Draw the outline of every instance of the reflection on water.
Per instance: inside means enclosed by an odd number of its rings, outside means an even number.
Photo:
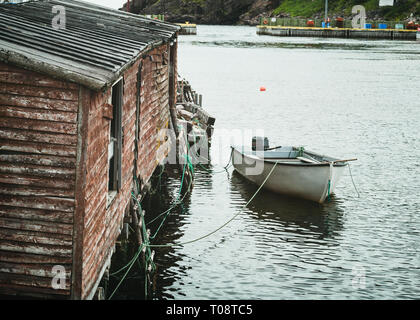
[[[270,220],[274,223],[276,222],[281,226],[292,232],[311,234],[318,239],[333,238],[343,227],[342,217],[343,211],[339,206],[340,200],[332,195],[330,201],[323,204],[285,196],[262,190],[258,196],[246,207],[249,209],[249,216],[256,219]],[[230,182],[231,186],[232,199],[235,199],[238,193],[247,202],[253,195],[257,191],[258,187],[248,182],[238,173],[234,171]]]
[[[157,248],[156,263],[158,269],[153,280],[154,299],[192,298],[213,299],[227,299],[233,295],[237,298],[248,299],[258,299],[262,293],[267,299],[281,296],[278,286],[284,279],[281,270],[287,269],[289,274],[299,269],[299,276],[294,279],[299,282],[312,282],[320,277],[314,270],[325,268],[325,264],[334,257],[333,249],[340,244],[333,239],[343,228],[343,212],[338,206],[339,200],[333,197],[330,202],[324,205],[308,201],[280,196],[269,192],[261,191],[248,206],[244,207],[258,188],[245,180],[240,175],[231,169],[227,172],[207,165],[206,169],[197,167],[195,184],[193,193],[183,205],[176,208],[166,221],[165,227],[153,243],[181,243],[204,235],[220,226],[235,214],[241,213],[233,222],[209,238],[183,248],[177,247]],[[161,211],[165,210],[170,204],[164,204],[160,196],[170,196],[170,192],[154,196],[153,206]],[[180,180],[171,177],[165,184],[169,188],[163,190],[176,190]],[[218,212],[216,204],[218,199],[224,211]],[[300,288],[289,288],[299,294]],[[224,193],[224,187],[228,187],[229,193]],[[254,287],[259,288],[258,294],[254,291]]]

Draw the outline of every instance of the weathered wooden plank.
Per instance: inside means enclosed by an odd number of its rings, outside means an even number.
[[[90,67],[86,64],[82,64],[74,61],[70,62],[62,59],[57,59],[56,60],[52,49],[49,53],[44,51],[42,52],[28,47],[24,47],[8,42],[3,42],[4,49],[17,52],[17,55],[8,55],[8,60],[12,63],[18,64],[35,71],[42,72],[56,78],[65,78],[66,80],[81,84],[96,91],[98,91],[109,85],[111,74],[102,68]],[[45,68],[45,64],[51,63],[51,59],[55,60],[54,63],[57,68]]]
[[[88,133],[88,138],[90,143],[95,139],[99,137],[104,138],[109,136],[109,126],[110,122],[107,120],[103,120],[103,118],[99,116],[98,117],[99,119],[90,123],[90,129]]]
[[[9,251],[9,252],[26,253],[36,254],[57,257],[70,257],[72,253],[72,247],[67,247],[48,245],[39,244],[35,245],[26,243],[22,247],[22,243],[18,242],[2,240],[0,243],[0,250]]]
[[[103,166],[101,172],[97,176],[99,180],[97,181],[100,181],[105,184],[106,189],[99,189],[96,180],[92,178],[88,178],[88,183],[86,187],[86,199],[91,199],[93,195],[93,194],[104,193],[102,192],[107,192],[108,178],[108,174],[106,166]]]
[[[103,236],[106,230],[112,226],[109,224],[104,222],[106,219],[105,215],[101,217],[103,218],[98,220],[96,216],[94,220],[97,220],[96,225],[91,226],[86,232],[86,237],[84,240],[84,263],[88,262],[90,257],[94,252],[103,250],[104,249],[100,246],[103,245]],[[102,244],[100,243],[102,240]]]
[[[40,299],[68,299],[70,294],[69,290],[53,290],[49,288],[40,288],[31,286],[19,285],[7,283],[5,284],[0,282],[0,293],[10,296],[23,296],[27,297],[28,296]]]
[[[110,265],[113,252],[114,245],[108,245],[108,242],[101,246],[105,252],[98,256],[97,261],[100,261],[96,264],[90,264],[93,266],[89,271],[86,267],[84,274],[85,279],[87,279],[84,284],[86,295],[85,297],[87,298],[93,295],[98,284],[107,267]]]
[[[95,261],[94,263],[90,263],[85,266],[84,279],[87,279],[84,283],[84,287],[86,292],[90,292],[93,288],[94,285],[100,274],[100,272],[106,261],[106,257],[101,254],[97,254],[97,255],[93,257],[93,261]],[[101,248],[106,248],[106,244],[101,244]]]
[[[62,122],[75,123],[77,119],[77,113],[73,112],[57,111],[29,108],[24,108],[7,105],[0,108],[0,117],[20,118],[27,119],[34,119],[41,120]]]
[[[0,228],[0,238],[3,240],[15,241],[18,242],[36,244],[42,244],[64,246],[72,247],[72,237],[68,235],[60,234],[56,234],[41,232],[24,230],[20,230],[4,228]]]
[[[0,221],[0,228],[31,231],[59,234],[71,236],[73,229],[71,224],[56,223],[52,222],[42,221],[34,221],[26,219],[20,219],[2,218]]]
[[[18,219],[25,219],[35,221],[47,221],[57,223],[73,223],[73,214],[68,212],[55,211],[30,208],[26,208],[9,206],[0,206],[0,217]]]
[[[134,148],[135,132],[135,126],[133,122],[132,126],[128,126],[123,135],[124,135],[124,141],[123,139],[124,149],[124,153],[125,155],[129,155],[132,157],[134,157],[134,153],[133,152]]]
[[[75,168],[75,159],[73,158],[63,157],[48,155],[21,154],[0,154],[0,162],[7,162],[26,165],[30,164],[34,165],[56,167]]]
[[[135,129],[136,128],[133,128],[135,121],[135,116],[136,110],[131,109],[124,113],[124,117],[122,125],[123,127],[127,127]]]
[[[14,84],[21,84],[39,87],[44,87],[64,89],[70,89],[75,90],[77,89],[77,85],[73,83],[66,82],[52,79],[43,75],[21,69],[19,70],[12,70],[4,71],[0,70],[0,82]]]
[[[72,135],[55,133],[54,134],[29,130],[19,130],[8,128],[0,128],[0,139],[5,139],[22,141],[26,141],[40,143],[47,143],[67,145],[76,145],[77,139],[76,135]]]
[[[94,223],[92,228],[92,219],[98,221],[99,217],[101,216],[105,217],[105,215],[107,196],[108,192],[103,192],[99,193],[99,191],[97,196],[94,196],[97,194],[93,193],[92,192],[92,197],[90,199],[86,200],[87,204],[85,214],[85,230],[88,232],[90,228],[94,229],[96,224],[97,223]],[[106,185],[103,182],[102,185]]]
[[[123,193],[121,193],[119,197],[107,211],[107,215],[109,220],[107,223],[107,228],[102,228],[102,230],[97,230],[95,236],[90,237],[89,242],[85,243],[84,275],[85,279],[90,279],[91,282],[85,284],[87,288],[93,283],[92,281],[102,265],[105,261],[109,252],[110,248],[112,248],[120,232],[119,227],[126,209],[129,199],[120,196],[129,190],[131,184],[127,183],[123,187]]]
[[[62,111],[73,112],[77,112],[78,105],[76,101],[67,101],[44,98],[37,96],[33,97],[23,96],[19,96],[7,93],[0,93],[0,105],[6,105],[26,108],[41,109]]]
[[[22,70],[22,68],[16,66],[11,64],[3,63],[5,62],[0,62],[0,69],[1,71],[16,72],[21,72]]]
[[[50,282],[56,275],[57,277],[57,272],[53,270],[55,264],[49,263],[51,264],[15,264],[4,262],[0,262],[0,273],[10,273],[12,277],[15,275],[23,275],[41,277],[46,278],[50,278]],[[71,273],[69,265],[61,265],[65,270],[65,275],[66,279],[70,279]]]
[[[109,139],[107,135],[102,131],[97,137],[93,137],[92,140],[89,141],[89,145],[87,151],[89,155],[95,159],[95,158],[99,156],[103,153],[108,151],[108,147]]]
[[[169,93],[167,90],[161,97],[159,100],[160,104],[162,105],[162,109],[170,108],[169,107]]]
[[[56,167],[49,167],[30,164],[23,166],[21,164],[17,164],[4,162],[5,163],[1,163],[0,169],[0,173],[11,174],[29,175],[36,176],[41,176],[45,178],[55,178],[62,179],[70,181],[74,180],[74,168]]]
[[[72,260],[69,256],[60,257],[56,256],[54,257],[46,255],[35,254],[29,253],[20,253],[9,251],[0,251],[0,261],[3,262],[13,263],[36,264],[44,264],[51,263],[63,265],[67,264],[71,264]]]
[[[70,146],[47,144],[43,143],[43,144],[28,142],[15,141],[11,141],[3,139],[0,139],[0,150],[3,151],[3,150],[21,152],[38,154],[49,155],[65,156],[70,157],[76,157],[76,151],[74,146]]]
[[[96,170],[96,174],[99,171],[104,171],[102,170],[108,171],[108,149],[107,147],[105,148],[99,148],[95,150],[91,154],[87,162],[88,167],[93,169],[91,170]],[[94,175],[89,170],[88,175]]]
[[[45,98],[60,100],[65,100],[78,101],[78,94],[76,90],[72,89],[55,89],[51,88],[39,87],[33,85],[25,85],[5,83],[0,81],[0,93],[4,93],[22,96],[40,97]]]
[[[79,87],[77,135],[78,134],[76,174],[75,176],[77,189],[75,197],[75,201],[76,205],[74,210],[73,235],[72,274],[71,282],[72,286],[71,299],[81,299],[83,295],[82,283],[83,281],[83,249],[84,227],[86,200],[85,201],[86,176],[89,168],[87,165],[89,158],[87,153],[89,124],[89,112],[92,102],[99,94],[95,94],[81,86]]]
[[[50,188],[38,187],[22,186],[0,183],[0,194],[7,195],[31,196],[51,196],[55,197],[74,198],[74,189],[62,190],[64,189]]]
[[[36,131],[49,132],[67,134],[72,135],[76,134],[76,124],[74,123],[61,122],[40,120],[32,119],[16,118],[12,118],[2,117],[0,120],[0,127],[6,128],[23,129],[31,130]]]
[[[56,294],[57,294],[59,289],[54,289],[52,285],[52,278],[44,277],[40,277],[32,275],[18,274],[13,274],[13,275],[8,272],[0,272],[0,284],[8,284],[21,285],[30,287],[47,288]],[[70,281],[65,281],[65,289],[60,290],[66,290],[66,294],[68,294],[68,290],[70,290]]]
[[[106,150],[95,158],[91,157],[88,162],[88,165],[90,169],[87,173],[86,177],[87,179],[87,185],[86,189],[89,190],[94,182],[95,182],[94,176],[100,176],[99,179],[107,179],[108,173],[108,151]]]
[[[215,121],[215,118],[210,116],[207,112],[206,110],[205,110],[201,107],[192,103],[186,103],[182,105],[184,106],[184,108],[188,111],[197,114],[198,118],[205,124],[208,125],[214,125]]]
[[[89,242],[84,244],[84,259],[83,263],[84,271],[85,276],[91,272],[92,268],[96,270],[100,268],[101,255],[103,251],[107,249],[105,246],[105,237],[104,239],[106,228],[102,228],[98,230],[94,236],[89,237]],[[110,224],[108,228],[112,228]]]
[[[52,179],[48,177],[44,177],[42,176],[38,177],[34,176],[24,176],[17,174],[10,174],[0,173],[0,183],[5,184],[9,184],[22,185],[36,187],[55,188],[67,190],[73,190],[75,184],[73,179],[60,179],[56,178]]]
[[[38,209],[55,210],[67,212],[74,212],[75,199],[69,199],[50,197],[37,197],[15,196],[3,195],[0,199],[0,205],[5,206],[21,207]]]

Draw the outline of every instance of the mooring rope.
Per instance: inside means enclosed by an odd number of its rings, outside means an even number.
[[[118,271],[112,274],[113,275],[114,275],[120,272],[128,267],[128,269],[114,290],[109,297],[108,300],[111,300],[114,295],[119,288],[123,281],[126,279],[127,275],[131,269],[141,252],[144,247],[143,243],[138,249],[135,255],[129,263]]]
[[[214,230],[198,238],[192,240],[177,244],[167,244],[163,245],[155,244],[149,244],[150,247],[169,247],[182,246],[184,245],[193,243],[208,237],[213,234],[220,230],[230,223],[232,221],[239,215],[241,214],[244,209],[248,206],[257,195],[262,188],[265,184],[273,172],[278,163],[278,161],[276,161],[271,170],[263,182],[259,187],[254,194],[250,199],[241,209],[241,210],[230,219],[222,225]]]
[[[179,198],[182,192],[182,188],[187,165],[193,173],[193,166],[187,153],[186,157],[186,161],[184,165],[181,181],[177,198],[174,205],[167,210],[160,214],[147,224],[151,223],[163,215],[166,214],[153,236],[147,236],[146,224],[144,220],[144,215],[140,214],[142,223],[142,230],[144,242],[139,247],[132,259],[124,266],[110,275],[114,276],[125,270],[127,270],[107,300],[113,299],[112,298],[126,278],[132,267],[137,260],[138,263],[138,258],[141,252],[145,249],[145,262],[144,266],[145,270],[145,297],[147,297],[147,289],[148,263],[150,262],[153,270],[157,269],[151,258],[151,247],[169,247],[180,246],[196,242],[208,237],[225,227],[237,217],[252,201],[263,187],[273,172],[279,161],[276,161],[269,173],[256,191],[247,203],[243,206],[239,212],[226,222],[214,230],[201,237],[182,243],[176,244],[156,245],[150,244],[150,239],[154,239],[171,211],[182,202],[188,192],[188,190],[180,200]],[[141,204],[136,195],[132,191],[132,197],[136,202],[139,208],[142,213]],[[227,171],[232,160],[233,149],[228,164],[224,167]],[[193,182],[191,178],[189,188]],[[163,169],[159,176],[159,177],[163,174]],[[187,143],[187,149],[189,150],[188,141]],[[137,178],[135,177],[136,183],[138,184]]]
[[[356,192],[357,192],[358,198],[360,198],[360,194],[356,187],[355,182],[354,182],[350,166],[349,162],[348,165],[348,167],[350,175],[352,182],[353,185]]]
[[[189,161],[188,157],[187,160],[184,165],[183,170],[180,187],[179,186],[179,191],[177,197],[178,198],[174,201],[177,203],[182,203],[182,201],[179,201],[180,196],[182,192],[182,188],[184,180],[185,173],[187,164]],[[169,215],[172,209],[170,210],[168,210],[166,215],[165,215],[157,229],[154,234],[154,235],[149,237],[150,239],[154,239],[161,228],[166,219]],[[154,221],[158,218],[156,217],[153,221]],[[163,215],[161,214],[158,217]],[[188,192],[184,193],[187,194]],[[192,182],[192,179],[191,180]]]
[[[327,197],[327,201],[330,201],[330,195],[331,183],[333,167],[333,162],[329,162],[329,175],[328,184]]]
[[[231,154],[228,162],[224,168],[223,166],[224,170],[216,171],[211,170],[205,167],[199,162],[196,164],[200,165],[198,166],[207,172],[214,174],[225,173],[226,173],[229,168],[233,165],[231,161],[232,161],[232,157],[233,151],[232,149]],[[208,161],[209,160],[205,158],[200,155],[193,153],[193,156],[196,158],[200,158],[200,157]]]
[[[175,201],[175,202],[171,207],[159,214],[157,216],[147,223],[147,225],[149,225],[165,214],[169,213],[176,207],[183,202],[184,199],[188,193],[188,191],[190,188],[192,184],[192,179],[190,179],[190,182],[188,186],[187,192],[185,192],[185,193],[181,199]],[[180,194],[181,194],[183,183],[184,178],[182,178],[180,188],[179,186],[178,197],[177,197],[178,199]],[[186,166],[187,163],[185,163],[184,166],[182,177],[184,177]]]
[[[208,172],[211,173],[215,174],[224,173],[233,165],[231,162],[232,161],[233,149],[231,149],[231,151],[228,163],[224,167],[223,166],[224,170],[218,171],[213,171],[205,167],[200,163],[199,158],[201,158],[207,161],[209,161],[209,159],[204,157],[200,155],[196,152],[194,150],[188,149],[194,157],[195,158],[199,161],[198,162],[199,167]],[[197,140],[194,132],[193,131],[193,136],[195,142]]]

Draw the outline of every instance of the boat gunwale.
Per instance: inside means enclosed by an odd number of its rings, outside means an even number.
[[[261,158],[257,156],[256,155],[254,159],[262,161],[265,163],[274,164],[277,162],[277,167],[278,165],[287,166],[294,166],[313,167],[330,166],[331,162],[313,163],[298,162],[292,163],[282,162],[271,159]],[[333,163],[334,168],[335,167],[343,167],[349,164],[345,161],[341,162],[337,162]],[[232,149],[235,150],[243,156],[246,157],[251,158],[250,156],[245,154],[239,150],[234,146],[231,146]],[[325,157],[311,151],[304,151],[307,153],[315,155],[321,157]],[[278,158],[279,160],[284,159],[297,159],[295,158]],[[331,159],[336,159],[334,158],[330,157]]]

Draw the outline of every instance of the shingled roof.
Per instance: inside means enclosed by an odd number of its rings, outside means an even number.
[[[104,89],[114,82],[126,68],[136,61],[141,54],[153,47],[165,42],[171,41],[180,28],[176,25],[142,17],[137,15],[96,5],[82,1],[66,0],[40,0],[14,4],[0,4],[0,60],[27,69],[47,74],[56,78],[79,83],[89,88],[96,90]],[[57,14],[51,9],[57,5],[65,7],[66,20],[65,29],[56,30],[52,26],[52,20]]]

